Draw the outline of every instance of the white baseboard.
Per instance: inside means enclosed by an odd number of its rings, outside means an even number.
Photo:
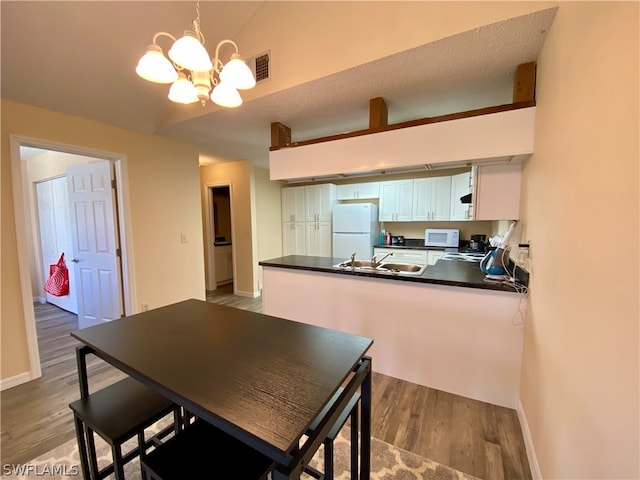
[[[536,455],[531,435],[521,401],[519,401],[518,404],[517,412],[523,436],[524,442],[533,480],[542,480],[542,477]]]
[[[5,390],[27,382],[32,380],[31,372],[25,372],[15,376],[0,380],[0,392]]]
[[[235,295],[252,298],[257,298],[262,295],[260,291],[254,292],[248,292],[236,290],[235,289],[234,294]]]
[[[37,296],[33,297],[33,303],[37,302],[41,304],[45,304],[46,302],[46,297],[41,296]]]

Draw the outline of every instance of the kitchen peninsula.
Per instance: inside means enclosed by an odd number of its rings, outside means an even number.
[[[511,408],[517,408],[523,331],[522,310],[527,298],[508,285],[486,282],[477,263],[439,260],[435,265],[431,265],[419,276],[388,273],[384,274],[335,267],[346,259],[292,255],[259,262],[263,269],[263,284],[262,301],[263,313],[366,336],[375,340],[372,353],[375,359],[374,370],[397,378],[475,399]]]

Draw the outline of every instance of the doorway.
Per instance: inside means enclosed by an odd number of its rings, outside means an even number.
[[[211,291],[226,285],[232,285],[235,292],[235,261],[234,236],[232,204],[232,189],[230,184],[207,185],[206,217],[207,221],[205,226],[206,236],[206,254],[208,259],[207,270],[207,281],[206,290]]]
[[[20,283],[30,365],[29,379],[24,377],[23,381],[39,378],[42,374],[41,362],[35,321],[34,302],[46,301],[44,295],[39,293],[45,279],[45,263],[50,260],[43,258],[39,224],[40,220],[35,191],[36,180],[52,179],[64,175],[69,164],[73,167],[106,160],[112,171],[111,177],[115,179],[115,185],[122,185],[123,173],[126,168],[125,156],[37,139],[14,136],[10,136],[14,206],[16,234],[18,242],[18,262],[20,274]],[[128,243],[126,234],[130,216],[127,199],[128,195],[124,188],[117,188],[115,192],[114,205],[116,215],[113,226],[119,241],[118,276],[117,289],[121,292],[119,304],[115,307],[120,314],[130,312],[132,303],[128,280],[131,272],[131,267],[128,263]],[[72,256],[70,252],[65,258],[70,271]]]

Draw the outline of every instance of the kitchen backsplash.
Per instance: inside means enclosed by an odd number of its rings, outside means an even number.
[[[431,222],[381,222],[380,227],[394,235],[401,235],[407,238],[424,239],[424,232],[426,228],[447,228],[460,229],[460,240],[469,240],[471,235],[476,234],[482,234],[487,235],[487,238],[498,233],[497,228],[497,222],[487,221],[465,221],[453,222],[449,221],[437,222],[429,221]]]

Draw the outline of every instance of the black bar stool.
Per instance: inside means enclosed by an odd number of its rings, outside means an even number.
[[[273,460],[210,424],[201,420],[197,420],[176,435],[157,447],[141,460],[143,480],[182,480],[186,479],[255,480],[267,479],[268,472],[273,468]]]
[[[93,352],[88,346],[76,347],[81,398],[69,405],[73,412],[80,455],[83,478],[95,480],[102,479],[113,473],[116,480],[124,480],[124,465],[137,456],[144,458],[147,449],[172,432],[178,433],[181,425],[180,407],[164,397],[156,393],[132,378],[127,378],[93,393],[89,393],[86,371],[86,355]],[[99,470],[96,453],[94,433],[96,433],[110,445],[112,452],[112,463]],[[144,430],[171,413],[175,416],[173,422],[151,438],[146,440]],[[123,455],[122,444],[137,435],[138,446]]]

